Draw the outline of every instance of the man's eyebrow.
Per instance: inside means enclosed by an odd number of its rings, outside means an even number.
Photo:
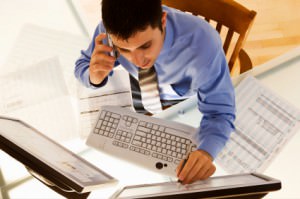
[[[150,44],[151,44],[152,40],[150,40],[146,42],[137,48],[138,49],[142,48]],[[129,51],[128,49],[119,47],[119,46],[116,45],[114,46],[122,50]]]

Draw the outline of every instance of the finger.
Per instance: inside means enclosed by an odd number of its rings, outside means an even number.
[[[210,165],[204,164],[200,159],[200,162],[199,160],[195,166],[194,165],[193,172],[190,172],[188,176],[186,177],[185,182],[186,183],[188,184],[195,181],[200,179],[199,177],[201,176],[209,169]]]
[[[203,164],[202,167],[194,168],[198,170],[195,171],[195,175],[190,177],[192,178],[189,180],[187,180],[187,183],[191,183],[197,181],[197,180],[201,180],[203,179],[205,174],[208,172],[212,165],[209,163],[205,163],[207,164]]]
[[[116,60],[115,58],[105,54],[101,54],[97,55],[92,55],[91,62],[90,60],[90,65],[97,64],[107,64],[114,65],[114,64]]]
[[[185,183],[187,183],[188,184],[198,180],[201,180],[203,177],[212,166],[213,168],[213,165],[211,161],[207,159],[203,158],[199,158],[199,160],[196,164],[193,169],[193,172],[190,172],[188,177],[185,179]]]
[[[184,167],[181,171],[178,177],[180,181],[185,181],[185,179],[188,175],[190,171],[191,172],[198,159],[198,156],[194,155],[192,154],[194,153],[191,153],[188,160],[187,161]]]
[[[107,59],[103,59],[100,57],[96,57],[92,58],[92,59],[90,63],[90,72],[94,72],[103,71],[112,70],[114,66],[114,62],[112,62]]]
[[[216,170],[216,168],[214,165],[203,175],[202,180],[204,180],[208,178],[214,174]]]
[[[102,65],[98,64],[95,64],[90,67],[90,71],[91,73],[95,73],[101,71],[105,71],[107,72],[112,70],[114,66],[109,64],[100,64]]]
[[[102,41],[105,37],[106,39],[106,34],[104,33],[102,33],[96,36],[94,42],[95,42],[95,46],[96,45],[104,43]]]
[[[209,168],[213,165],[211,159],[205,154],[201,151],[196,151],[191,154],[195,157],[196,157],[197,161],[195,164],[195,165],[183,181],[184,184],[190,183],[198,179],[204,175]]]
[[[101,44],[96,46],[95,47],[93,51],[93,54],[98,54],[109,53],[114,50],[113,49],[113,48],[109,46]]]
[[[185,159],[182,159],[176,169],[176,176],[178,177],[180,173],[180,171],[184,168],[182,168],[184,160]]]

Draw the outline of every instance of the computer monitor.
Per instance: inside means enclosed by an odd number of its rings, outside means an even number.
[[[200,181],[190,184],[186,185],[182,185],[177,182],[169,182],[150,184],[128,186],[115,193],[111,198],[126,199],[136,198],[145,199],[183,199],[190,198],[188,199],[209,198],[219,198],[254,199],[261,198],[271,191],[279,190],[281,187],[281,183],[280,181],[261,174],[253,173],[248,173],[246,174],[242,174],[230,175],[224,176],[212,177],[206,180]]]
[[[25,165],[25,166],[32,175],[60,194],[69,198],[86,198],[89,192],[103,186],[116,182],[116,180],[105,172],[94,166],[80,157],[38,131],[29,125],[17,119],[0,116],[0,148],[14,158]]]

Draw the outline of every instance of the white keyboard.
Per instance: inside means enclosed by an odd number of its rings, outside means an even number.
[[[196,149],[195,133],[196,129],[193,127],[178,123],[152,117],[133,112],[126,108],[111,106],[103,106],[100,109],[98,118],[94,127],[87,140],[87,145],[136,164],[151,170],[170,176],[175,176],[176,174],[175,170],[181,159],[185,158],[188,153]]]

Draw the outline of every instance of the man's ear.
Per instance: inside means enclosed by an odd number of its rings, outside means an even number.
[[[161,21],[162,23],[162,27],[165,28],[166,27],[167,19],[167,12],[163,11],[162,13],[162,17]]]

